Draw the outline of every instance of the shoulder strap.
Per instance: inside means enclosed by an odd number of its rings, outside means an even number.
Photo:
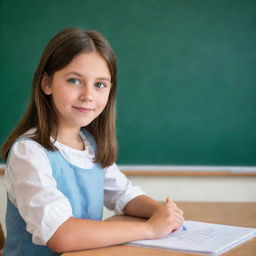
[[[95,152],[96,152],[97,148],[97,146],[96,142],[94,138],[91,134],[86,128],[82,128],[81,131],[84,135],[92,147]]]

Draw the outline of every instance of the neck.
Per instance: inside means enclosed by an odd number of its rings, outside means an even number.
[[[61,143],[75,149],[82,150],[84,150],[84,143],[80,136],[80,129],[60,129],[59,127],[58,131],[57,140]]]

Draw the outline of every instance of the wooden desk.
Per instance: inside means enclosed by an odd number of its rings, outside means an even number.
[[[185,219],[199,221],[216,223],[217,224],[223,224],[240,226],[245,227],[252,227],[256,228],[256,203],[241,203],[199,202],[181,202],[176,204],[185,212]],[[124,245],[119,245],[105,248],[65,253],[61,255],[64,256],[137,256],[186,256],[199,255],[188,253],[178,252],[149,248],[135,247]],[[224,254],[226,256],[252,256],[256,255],[256,238],[254,238],[232,249]],[[125,217],[121,216],[117,218],[129,221],[129,218],[125,219]]]

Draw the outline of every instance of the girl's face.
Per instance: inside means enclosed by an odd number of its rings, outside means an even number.
[[[91,52],[89,53],[82,53],[74,58],[67,66],[60,70],[55,72],[52,78],[50,80],[45,73],[42,83],[42,88],[45,94],[52,96],[52,101],[57,112],[58,120],[58,129],[72,128],[76,128],[80,130],[80,128],[89,124],[103,111],[107,103],[111,87],[111,77],[109,69],[105,60],[96,52]]]

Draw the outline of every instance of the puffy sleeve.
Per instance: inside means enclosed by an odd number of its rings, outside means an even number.
[[[145,194],[139,186],[133,186],[132,184],[127,178],[119,169],[116,164],[114,164],[109,167],[105,168],[104,194],[104,204],[108,209],[113,210],[114,210],[116,214],[121,214],[126,204],[136,197]]]
[[[5,184],[10,201],[16,206],[21,216],[26,223],[26,228],[28,232],[32,234],[32,242],[39,245],[45,245],[60,225],[72,216],[72,209],[68,199],[57,189],[56,182],[52,175],[52,170],[45,150],[37,143],[31,140],[20,140],[15,143],[11,149],[7,165],[7,169],[5,173]]]

